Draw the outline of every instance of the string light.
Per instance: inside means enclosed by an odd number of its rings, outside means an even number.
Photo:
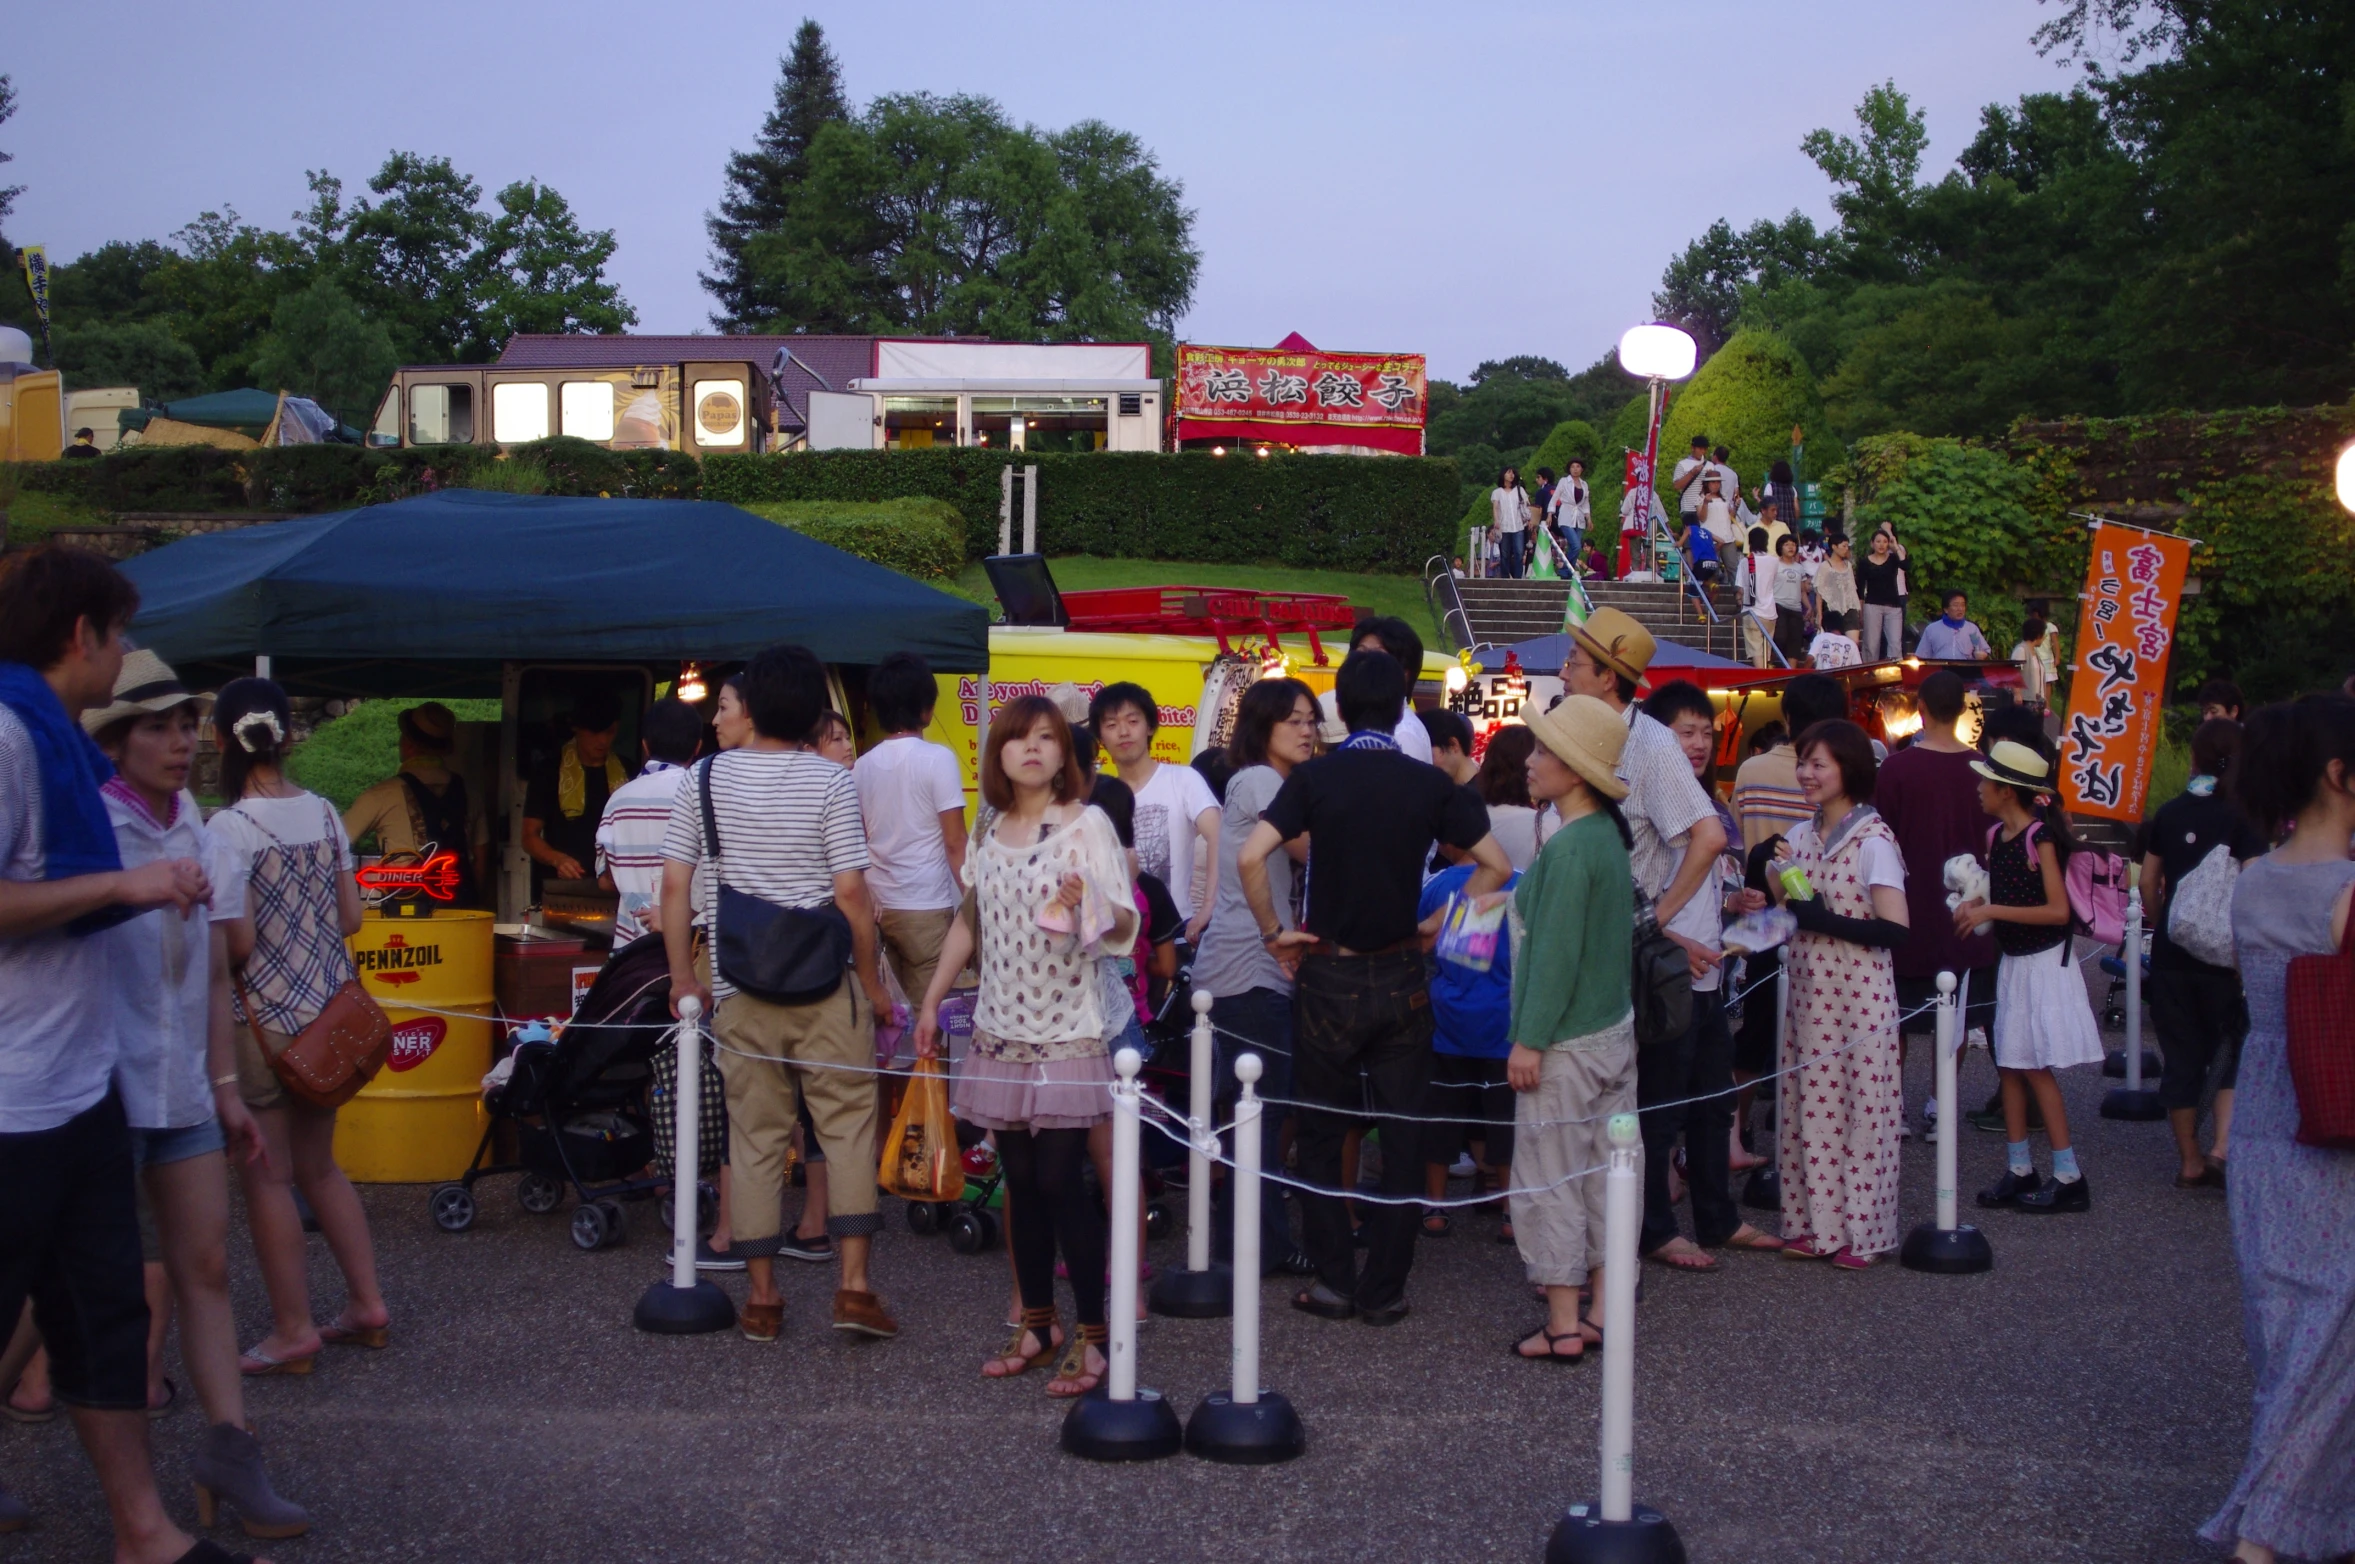
[[[690,661],[683,664],[674,691],[676,698],[690,705],[699,704],[706,698],[708,691],[704,676],[698,663]]]

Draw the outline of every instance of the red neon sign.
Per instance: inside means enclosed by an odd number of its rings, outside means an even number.
[[[399,866],[371,865],[359,868],[355,878],[362,889],[385,893],[422,892],[434,900],[447,902],[455,899],[459,885],[458,859],[453,851],[431,852],[420,864]]]

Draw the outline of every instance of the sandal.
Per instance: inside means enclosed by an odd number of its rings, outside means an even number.
[[[1421,1220],[1421,1236],[1433,1239],[1441,1239],[1450,1236],[1453,1230],[1452,1219],[1445,1211],[1429,1210]]]
[[[375,1327],[348,1327],[338,1323],[321,1328],[319,1333],[323,1344],[357,1347],[379,1351],[388,1346],[390,1337],[389,1324]]]
[[[1529,1354],[1521,1351],[1529,1337],[1518,1338],[1508,1344],[1508,1352],[1516,1359],[1532,1362],[1549,1362],[1557,1365],[1580,1364],[1587,1358],[1583,1331],[1574,1327],[1570,1332],[1554,1333],[1542,1326],[1534,1333],[1545,1341],[1545,1351],[1539,1354]],[[1556,1349],[1559,1343],[1565,1340],[1578,1340],[1581,1344],[1580,1351],[1570,1354],[1559,1353]]]
[[[9,1420],[20,1424],[31,1425],[44,1424],[57,1419],[60,1409],[53,1395],[48,1405],[37,1409],[22,1407],[13,1399],[15,1392],[13,1386],[6,1401],[0,1401],[0,1414],[4,1414]]]
[[[1053,1356],[1058,1344],[1054,1339],[1058,1330],[1056,1309],[1052,1305],[1038,1308],[1025,1308],[1013,1328],[1013,1333],[997,1355],[986,1361],[982,1369],[983,1377],[997,1379],[1018,1377]],[[1023,1352],[1024,1342],[1035,1337],[1041,1344],[1035,1352]]]
[[[315,1365],[316,1353],[281,1358],[264,1351],[258,1345],[241,1353],[239,1366],[241,1374],[247,1377],[261,1377],[273,1375],[307,1375],[312,1373]]]
[[[1676,1240],[1672,1240],[1641,1258],[1674,1270],[1690,1272],[1712,1272],[1721,1269],[1721,1261],[1696,1248],[1675,1248]]]
[[[1102,1371],[1088,1371],[1086,1361],[1088,1352],[1092,1347],[1101,1359],[1106,1356],[1108,1333],[1106,1325],[1081,1324],[1076,1337],[1071,1339],[1046,1393],[1051,1397],[1068,1398],[1083,1396],[1097,1388],[1102,1378]],[[1061,1389],[1057,1386],[1077,1387]]]
[[[1762,1252],[1777,1252],[1785,1247],[1784,1241],[1746,1224],[1725,1240],[1722,1247],[1739,1250]]]
[[[1495,1241],[1500,1244],[1516,1244],[1517,1240],[1511,1219],[1507,1217],[1502,1223]]]

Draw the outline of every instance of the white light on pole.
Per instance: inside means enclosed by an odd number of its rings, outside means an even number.
[[[1658,322],[1631,327],[1620,339],[1619,355],[1622,368],[1632,374],[1649,379],[1680,380],[1693,374],[1697,359],[1697,346],[1689,335],[1677,327]]]
[[[2336,468],[2336,492],[2341,505],[2351,512],[2355,512],[2355,444],[2350,444],[2338,457]]]

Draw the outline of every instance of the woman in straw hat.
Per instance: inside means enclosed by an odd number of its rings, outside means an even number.
[[[310,1526],[304,1509],[276,1495],[247,1421],[226,1262],[229,1204],[226,1150],[244,1164],[263,1159],[261,1133],[242,1099],[229,1009],[228,924],[243,911],[242,889],[225,872],[225,856],[187,787],[204,699],[188,690],[162,658],[141,649],[125,658],[110,705],[84,713],[82,723],[117,769],[101,790],[124,865],[188,857],[206,864],[215,890],[212,906],[187,917],[152,911],[105,931],[119,1025],[115,1078],[132,1130],[151,1313],[156,1321],[149,1338],[151,1416],[169,1409],[178,1391],[161,1374],[161,1348],[177,1301],[184,1358],[207,1425],[193,1463],[202,1520],[211,1525],[218,1501],[227,1498],[249,1535],[272,1538],[298,1536]]]
[[[1628,727],[1608,705],[1591,696],[1571,695],[1526,723],[1539,742],[1528,762],[1528,793],[1552,805],[1561,822],[1510,896],[1514,951],[1508,1080],[1517,1095],[1511,1203],[1514,1232],[1530,1281],[1545,1287],[1548,1317],[1538,1329],[1509,1347],[1516,1357],[1559,1364],[1579,1362],[1603,1336],[1604,1181],[1595,1171],[1608,1161],[1607,1120],[1636,1106],[1635,1036],[1630,991],[1633,891],[1630,830],[1617,805],[1629,788],[1616,774]],[[1593,1309],[1582,1321],[1578,1299],[1582,1283],[1592,1285]]]
[[[2072,916],[2064,879],[2065,859],[2076,848],[2052,796],[2053,756],[2028,744],[2008,739],[1995,742],[1988,760],[1973,761],[1981,808],[1998,820],[1985,851],[1990,896],[1964,902],[1954,913],[1958,935],[1990,929],[2000,949],[1992,1039],[2006,1125],[2008,1162],[2005,1177],[1978,1196],[1978,1204],[2041,1214],[2088,1211],[2090,1194],[2077,1163],[2053,1069],[2103,1061],[2101,1037],[2071,951]],[[2052,1146],[2053,1175],[2039,1182],[2035,1174],[2026,1124],[2026,1105],[2033,1092]]]
[[[1770,888],[1800,926],[1787,951],[1788,998],[1778,1115],[1786,1258],[1829,1261],[1841,1269],[1861,1270],[1898,1245],[1897,1208],[1902,1098],[1893,952],[1908,936],[1904,864],[1892,830],[1871,805],[1877,768],[1868,737],[1856,724],[1838,719],[1816,722],[1797,741],[1796,779],[1815,816],[1790,830]]]

